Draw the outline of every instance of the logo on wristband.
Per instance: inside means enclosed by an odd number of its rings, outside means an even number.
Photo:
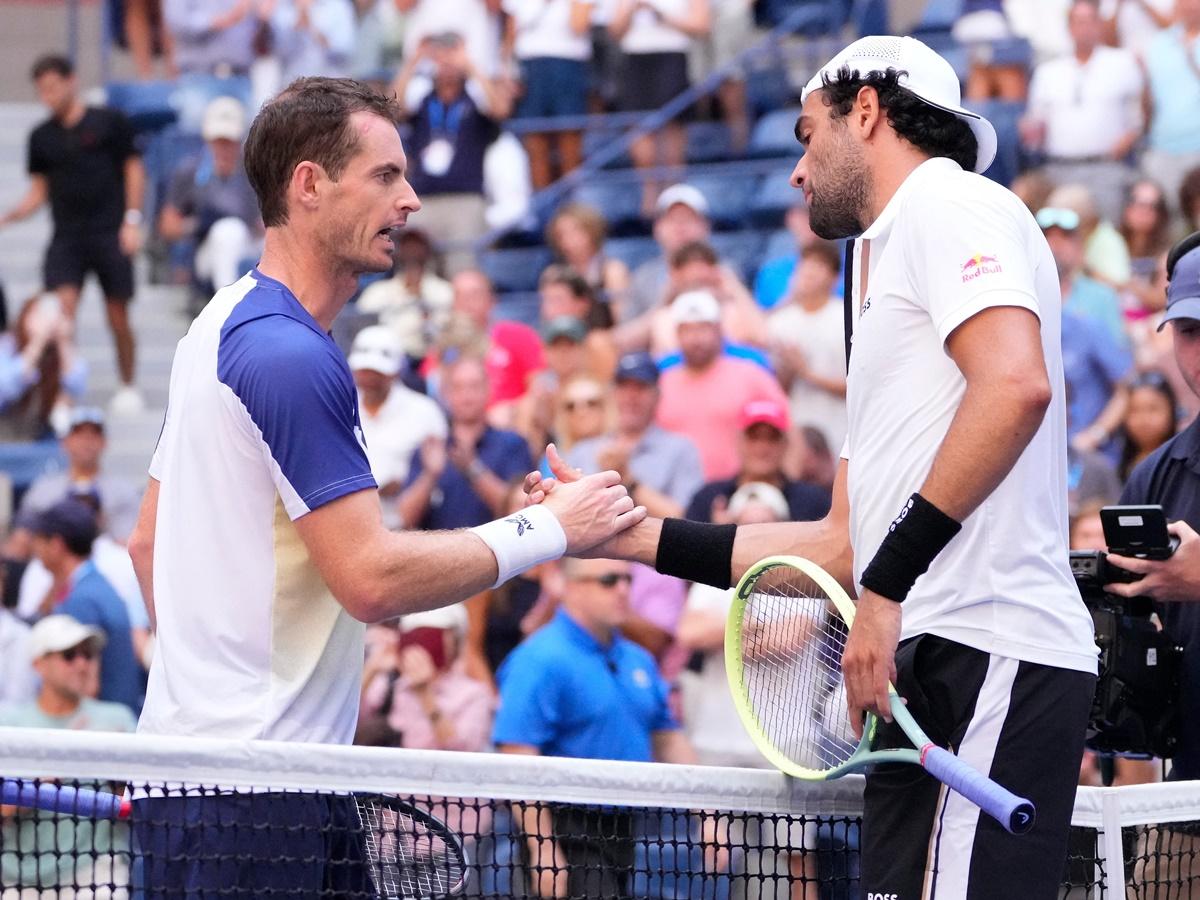
[[[894,519],[889,528],[889,532],[894,531],[904,520],[914,505],[914,500],[910,497],[898,516]]]
[[[524,514],[517,514],[503,520],[515,524],[517,528],[517,536],[522,537],[528,531],[534,531],[534,526]]]

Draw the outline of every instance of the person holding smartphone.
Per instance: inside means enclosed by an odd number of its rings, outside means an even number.
[[[1122,597],[1152,597],[1165,631],[1184,648],[1179,702],[1183,710],[1200,709],[1200,604],[1200,521],[1200,418],[1160,447],[1134,469],[1120,498],[1121,505],[1161,504],[1169,524],[1168,532],[1180,541],[1174,553],[1163,559],[1137,558],[1110,552],[1109,563],[1142,576],[1132,583],[1106,585],[1106,591]],[[1181,240],[1168,254],[1167,309],[1161,326],[1171,323],[1175,357],[1186,385],[1200,397],[1200,231]],[[1158,878],[1157,866],[1170,866],[1171,881],[1181,884],[1182,896],[1200,885],[1200,836],[1187,830],[1163,829],[1160,835],[1152,827],[1140,839],[1161,849],[1156,854],[1140,855],[1133,882],[1151,884]],[[1167,776],[1169,780],[1200,779],[1200,719],[1186,714],[1181,716],[1178,748]]]

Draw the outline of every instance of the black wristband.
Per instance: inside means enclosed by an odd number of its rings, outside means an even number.
[[[860,580],[862,587],[891,600],[902,603],[918,578],[927,571],[932,562],[961,529],[961,525],[917,493],[913,493],[900,515],[894,521],[874,557],[864,571]]]
[[[656,557],[655,568],[659,573],[706,584],[722,589],[728,589],[731,585],[732,554],[737,525],[717,525],[667,517],[663,522]]]

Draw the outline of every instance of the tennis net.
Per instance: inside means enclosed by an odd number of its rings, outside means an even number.
[[[457,895],[484,898],[516,897],[857,900],[862,779],[810,784],[767,771],[367,748],[0,729],[0,773],[10,801],[18,789],[58,798],[60,812],[0,807],[0,900],[52,898],[432,897],[445,895],[456,883],[451,863],[436,860],[423,881],[387,878],[388,861],[406,846],[419,857],[434,845],[397,839],[396,830],[421,828],[422,818],[397,816],[362,799],[399,798],[460,834],[466,854],[465,883]],[[1081,790],[1076,806],[1072,846],[1063,874],[1063,898],[1200,899],[1200,783]],[[69,797],[63,786],[120,793],[133,800],[128,820]]]

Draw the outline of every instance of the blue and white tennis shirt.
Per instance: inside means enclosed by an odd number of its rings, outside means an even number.
[[[363,654],[363,627],[336,602],[311,561],[292,521],[339,497],[376,486],[363,445],[354,383],[343,354],[287,287],[255,270],[217,293],[179,343],[173,365],[167,416],[149,471],[160,484],[154,550],[154,595],[159,636],[139,732],[298,741],[350,743],[355,729]]]

